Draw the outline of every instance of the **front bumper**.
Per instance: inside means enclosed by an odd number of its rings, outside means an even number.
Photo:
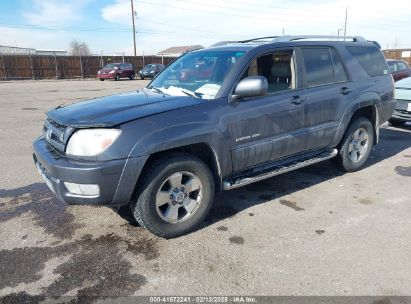
[[[110,74],[97,74],[97,78],[102,79],[114,79],[115,75],[114,73]]]
[[[33,156],[35,164],[42,177],[46,183],[59,199],[68,204],[73,205],[94,205],[117,206],[125,205],[129,203],[139,176],[147,158],[146,156],[134,158],[97,162],[72,160],[62,155],[51,147],[42,136],[33,142],[33,146],[34,152]],[[99,186],[100,192],[98,196],[83,196],[70,193],[64,184],[64,182],[80,184],[93,184]]]
[[[396,102],[396,106],[393,114],[392,117],[398,120],[407,121],[411,121],[411,101],[405,100],[397,100]]]

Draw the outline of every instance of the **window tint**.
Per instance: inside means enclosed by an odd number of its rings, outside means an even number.
[[[259,57],[253,60],[242,77],[243,78],[250,76],[263,76],[267,79],[268,85],[268,93],[270,93],[287,90],[294,89],[295,87],[294,59],[293,50],[281,51]]]
[[[340,58],[336,52],[335,49],[331,48],[331,53],[334,71],[334,82],[344,82],[348,81],[348,77],[345,70]]]
[[[302,50],[306,72],[306,84],[309,86],[321,85],[323,84],[332,83],[334,78],[333,63],[332,65],[331,53],[329,48],[307,48]]]
[[[376,47],[372,46],[351,46],[347,47],[348,51],[352,54],[367,73],[371,77],[384,75],[388,74],[387,65],[385,59],[381,53]]]

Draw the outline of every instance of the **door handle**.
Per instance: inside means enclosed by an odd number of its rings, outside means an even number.
[[[293,104],[297,105],[301,104],[304,100],[304,97],[302,97],[298,95],[292,97],[290,102]]]
[[[348,87],[343,87],[340,89],[340,93],[343,95],[346,95],[352,92],[352,89]]]

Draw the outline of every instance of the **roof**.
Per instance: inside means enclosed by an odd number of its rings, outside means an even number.
[[[157,54],[161,55],[178,54],[183,54],[191,51],[204,48],[204,46],[200,45],[190,45],[186,46],[179,46],[171,47],[162,51]]]

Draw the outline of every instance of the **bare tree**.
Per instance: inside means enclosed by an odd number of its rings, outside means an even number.
[[[83,41],[83,42],[76,40],[74,40],[70,42],[69,51],[70,55],[77,56],[86,56],[91,55],[91,52],[87,43]]]

